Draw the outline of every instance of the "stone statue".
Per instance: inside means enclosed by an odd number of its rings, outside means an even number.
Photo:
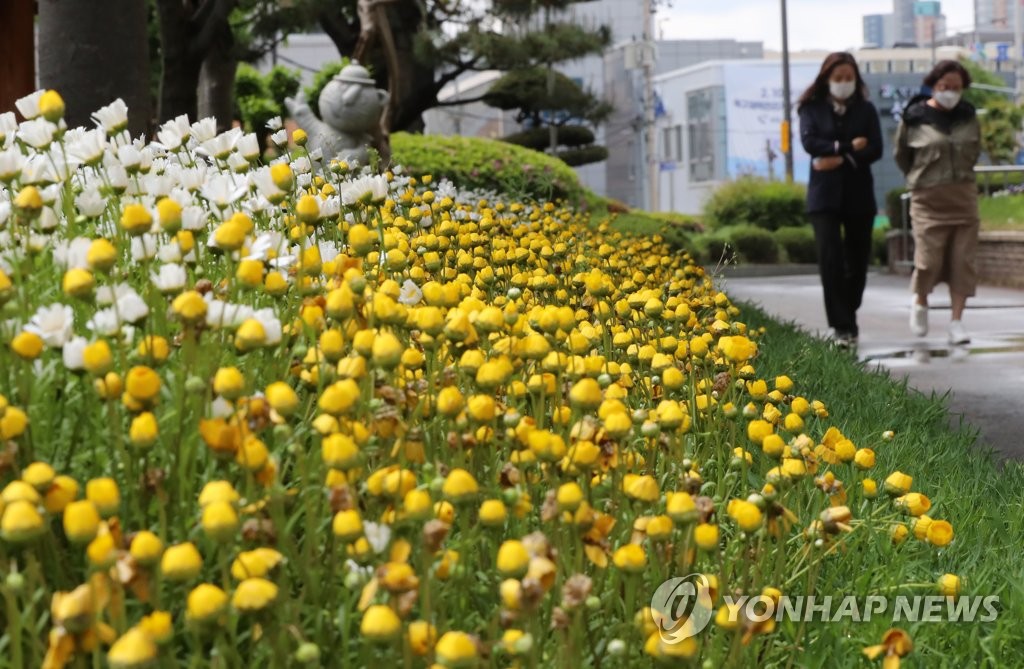
[[[285,102],[290,114],[299,126],[308,133],[309,140],[307,148],[311,150],[321,149],[325,159],[357,160],[363,165],[368,161],[367,146],[372,144],[380,126],[381,118],[388,102],[388,91],[376,88],[376,82],[369,76],[369,72],[353,60],[321,90],[318,102],[321,119],[315,116],[301,92],[297,99],[287,98]]]

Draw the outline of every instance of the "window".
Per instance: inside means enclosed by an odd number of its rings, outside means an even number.
[[[715,120],[713,112],[714,103],[713,88],[707,88],[691,92],[687,95],[689,163],[690,180],[694,182],[712,181],[715,174],[715,144],[714,140]]]
[[[663,161],[672,162],[681,162],[683,159],[683,127],[680,123],[674,126],[662,128],[661,135],[661,144],[659,153]]]

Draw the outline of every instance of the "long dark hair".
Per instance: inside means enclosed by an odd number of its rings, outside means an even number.
[[[862,77],[856,61],[852,54],[845,52],[833,52],[826,57],[815,80],[798,99],[798,108],[812,101],[825,100],[829,95],[829,79],[833,71],[841,65],[848,65],[852,67],[855,73],[856,89],[850,99],[866,99],[868,95],[868,88]]]

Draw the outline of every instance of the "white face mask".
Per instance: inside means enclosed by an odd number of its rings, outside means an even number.
[[[944,90],[942,91],[936,91],[933,93],[933,97],[940,106],[947,110],[951,110],[957,106],[962,96],[961,92],[949,90]]]
[[[829,88],[831,96],[837,100],[846,100],[852,96],[856,89],[856,81],[844,81],[840,82],[834,81],[829,81]]]

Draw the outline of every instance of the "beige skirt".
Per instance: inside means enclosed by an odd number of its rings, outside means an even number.
[[[952,292],[971,297],[976,294],[977,276],[975,260],[980,224],[977,203],[977,186],[973,181],[919,189],[912,192],[910,214],[915,246],[914,259],[914,271],[910,288],[915,294],[928,295],[938,283],[947,283]]]

